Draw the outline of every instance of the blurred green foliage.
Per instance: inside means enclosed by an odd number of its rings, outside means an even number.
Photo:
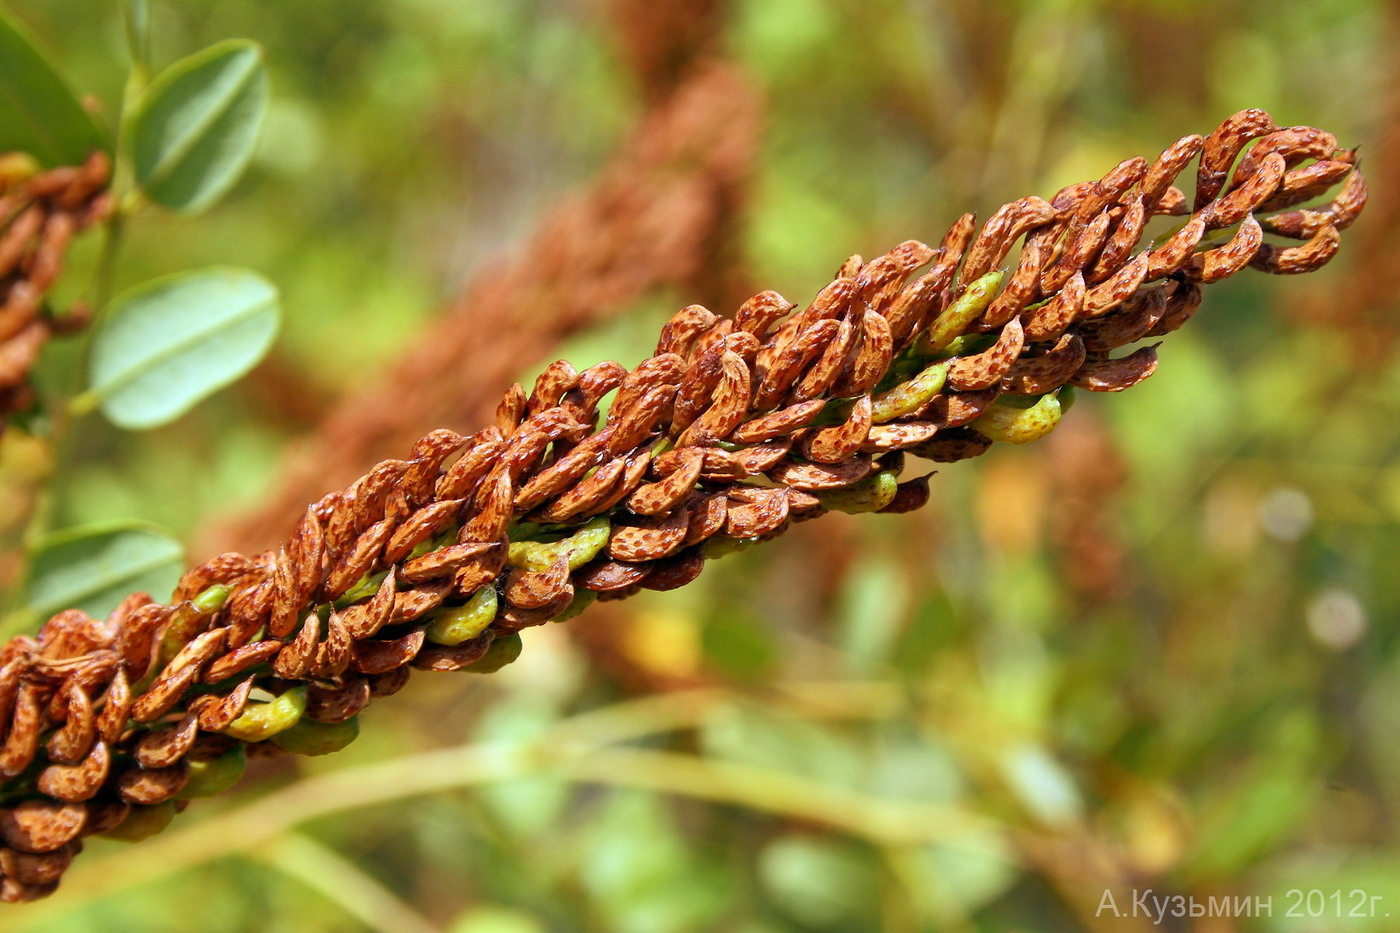
[[[1083,399],[1049,439],[941,470],[926,514],[833,516],[713,566],[693,586],[607,610],[625,676],[556,627],[528,632],[521,661],[489,679],[419,675],[404,693],[365,712],[361,740],[329,759],[254,763],[238,791],[197,805],[164,836],[131,849],[96,841],[53,900],[4,913],[0,926],[20,930],[450,930],[454,933],[1112,930],[1151,929],[1150,921],[1095,916],[1105,888],[1127,909],[1133,888],[1163,895],[1272,897],[1272,914],[1211,930],[1391,930],[1400,911],[1400,431],[1400,368],[1353,372],[1342,324],[1322,328],[1297,310],[1307,298],[1327,305],[1400,258],[1344,251],[1314,282],[1244,274],[1213,288],[1202,315],[1164,345],[1161,372],[1123,396]],[[910,236],[934,241],[957,214],[1082,180],[1250,105],[1331,130],[1369,154],[1395,145],[1388,119],[1396,25],[1378,0],[1277,5],[1232,1],[734,0],[725,39],[769,101],[761,159],[740,234],[751,279],[800,300],[824,283],[848,250],[873,255]],[[382,369],[487,258],[509,248],[558,197],[591,176],[638,113],[640,101],[602,3],[316,0],[273,6],[241,0],[154,3],[154,67],[232,35],[264,45],[272,80],[271,112],[252,170],[218,211],[197,219],[151,213],[133,223],[119,284],[229,260],[262,272],[283,291],[286,324],[273,356],[312,407]],[[286,441],[309,426],[262,371],[172,425],[138,437],[89,424],[60,472],[55,497],[59,525],[144,518],[188,535],[209,518],[257,502]],[[9,0],[109,116],[117,105],[127,62],[116,12],[67,0]],[[641,357],[658,318],[687,297],[659,294],[569,350],[576,362]],[[1285,918],[1290,887],[1380,895],[1376,917]],[[370,792],[307,809],[295,789],[338,775]],[[84,291],[97,246],[83,244],[64,288]],[[75,361],[55,345],[43,378],[63,379]],[[660,686],[677,690],[669,707],[626,696]],[[1106,558],[1111,573],[1095,582],[1081,571]],[[461,745],[476,758],[431,758]]]

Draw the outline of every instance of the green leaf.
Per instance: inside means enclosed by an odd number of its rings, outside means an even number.
[[[259,362],[273,342],[280,320],[278,293],[274,285],[250,271],[228,268],[213,268],[168,276],[139,285],[117,296],[93,339],[89,395],[115,425],[130,429],[152,428],[172,421],[209,395],[239,378]]]
[[[46,536],[31,552],[25,586],[27,609],[42,618],[67,608],[79,608],[100,619],[132,592],[147,591],[159,600],[169,596],[183,571],[183,550],[179,542],[153,526],[136,523],[117,523],[66,530]]]
[[[37,46],[32,37],[8,12],[0,7],[0,151],[24,151],[47,166],[81,164],[93,150],[108,148],[104,136],[80,102],[76,94]]]
[[[130,145],[138,184],[153,201],[175,210],[193,212],[205,209],[230,189],[246,167],[252,155],[268,101],[268,82],[261,47],[249,40],[224,41],[173,64],[160,74],[137,102],[123,128]]]

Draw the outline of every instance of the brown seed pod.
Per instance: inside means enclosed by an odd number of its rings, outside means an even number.
[[[1019,320],[1014,319],[1004,326],[995,344],[981,353],[955,359],[948,365],[947,385],[955,391],[976,391],[997,385],[1020,355],[1024,344],[1024,332]]]
[[[1172,182],[1192,160],[1200,153],[1204,145],[1203,137],[1195,134],[1191,134],[1180,139],[1165,150],[1149,168],[1140,184],[1140,195],[1143,202],[1150,205],[1159,204],[1170,188]]]
[[[1223,246],[1196,254],[1183,271],[1191,281],[1209,284],[1234,274],[1245,267],[1262,245],[1262,229],[1252,215],[1247,218],[1233,238]]]
[[[22,852],[43,853],[56,851],[78,837],[87,818],[87,807],[79,803],[61,803],[39,800],[25,800],[10,808],[0,809],[0,838],[6,846]]]
[[[936,462],[953,462],[978,456],[986,451],[991,445],[991,441],[971,428],[963,427],[941,432],[933,439],[910,448],[908,452],[916,456]]]
[[[347,682],[339,686],[312,685],[308,692],[305,718],[315,722],[328,723],[344,722],[355,716],[367,706],[371,698],[370,681],[364,677],[350,677]]]
[[[1208,230],[1223,228],[1239,223],[1272,197],[1282,183],[1286,169],[1284,158],[1276,153],[1270,155],[1247,177],[1243,183],[1215,202],[1199,216],[1205,217]]]
[[[1035,298],[1039,289],[1040,276],[1051,254],[1053,230],[1032,234],[1027,240],[1016,269],[1000,294],[995,297],[981,317],[982,325],[990,330],[1001,327],[1024,310]]]
[[[734,538],[756,538],[772,533],[787,521],[789,512],[789,491],[783,488],[775,489],[762,489],[735,487],[730,490],[727,497],[730,503],[727,513],[724,534]]]
[[[674,354],[683,358],[688,357],[690,349],[696,337],[712,328],[718,321],[718,317],[701,305],[690,305],[675,313],[663,328],[656,347],[655,355]]]
[[[1201,216],[1195,216],[1161,246],[1148,251],[1148,266],[1144,279],[1148,281],[1153,281],[1181,268],[1193,254],[1206,232],[1206,219]]]
[[[1053,347],[1038,356],[1021,358],[1008,371],[1001,384],[1003,390],[1017,394],[1038,395],[1052,391],[1067,382],[1078,372],[1086,357],[1085,344],[1078,334],[1065,334]]]
[[[1097,392],[1114,392],[1121,391],[1143,381],[1155,372],[1158,362],[1156,345],[1140,349],[1121,359],[1096,358],[1087,360],[1071,380],[1071,384]]]
[[[853,484],[868,475],[874,467],[870,458],[858,455],[841,464],[826,464],[808,463],[787,459],[768,471],[769,477],[778,484],[806,491],[837,489]]]
[[[1076,273],[1083,273],[1096,256],[1108,237],[1112,219],[1109,214],[1100,214],[1091,223],[1079,230],[1072,232],[1072,238],[1068,239],[1060,259],[1042,273],[1040,281],[1040,294],[1054,294]]]
[[[1090,353],[1102,354],[1140,339],[1151,331],[1166,311],[1168,292],[1178,287],[1176,282],[1141,288],[1113,312],[1086,322],[1076,330]]]
[[[635,563],[654,560],[670,555],[680,548],[685,538],[689,522],[688,513],[680,508],[668,514],[645,518],[635,524],[614,528],[607,546],[608,555],[617,560]]]
[[[939,429],[937,424],[926,422],[906,422],[873,426],[866,440],[858,450],[865,453],[883,453],[896,450],[902,450],[931,439]]]
[[[572,599],[572,587],[570,581],[570,568],[566,558],[561,557],[546,570],[537,572],[513,569],[506,574],[502,589],[502,596],[509,605],[524,609],[537,609],[559,600],[567,590],[568,598]]]
[[[691,549],[653,564],[651,571],[641,583],[644,588],[659,591],[664,591],[679,588],[688,584],[698,577],[703,570],[705,559],[697,549]]]
[[[1330,224],[1323,224],[1307,243],[1294,247],[1278,247],[1266,243],[1261,245],[1249,262],[1252,267],[1275,274],[1300,274],[1315,271],[1329,262],[1339,249],[1341,244],[1340,232]]]
[[[207,699],[211,700],[197,709],[199,727],[210,732],[222,732],[240,716],[246,707],[254,682],[254,677],[247,677],[228,693],[215,700],[211,694]]]
[[[650,563],[636,564],[607,559],[602,559],[589,564],[576,573],[574,577],[575,582],[592,592],[607,593],[625,590],[642,583],[649,574],[652,568]]]
[[[1219,127],[1206,137],[1197,173],[1196,194],[1193,210],[1199,211],[1215,199],[1223,187],[1231,165],[1248,142],[1275,131],[1276,126],[1268,113],[1258,109],[1248,109],[1232,115]]]
[[[802,456],[815,462],[832,464],[843,462],[861,450],[872,429],[872,403],[870,395],[865,395],[855,401],[846,420],[840,425],[812,430],[804,436],[799,446]]]
[[[199,717],[191,712],[185,715],[179,722],[163,729],[153,730],[141,738],[135,745],[135,760],[144,769],[163,769],[171,766],[187,755],[196,737],[199,726]]]
[[[930,497],[929,476],[923,476],[898,484],[895,496],[889,503],[878,511],[882,514],[900,514],[917,510],[926,505]]]
[[[0,848],[0,871],[6,877],[26,886],[43,886],[56,883],[70,864],[81,843],[75,840],[51,852],[39,853],[25,852],[9,848]]]
[[[424,628],[416,628],[399,638],[390,640],[363,640],[354,644],[352,668],[362,674],[381,674],[408,663],[420,650],[424,641]]]
[[[92,798],[107,780],[111,764],[111,758],[106,741],[97,740],[83,762],[72,765],[51,764],[40,773],[36,785],[40,792],[59,801],[68,802],[81,802]]]
[[[1059,212],[1052,204],[1038,197],[1027,197],[1004,206],[990,217],[968,251],[962,272],[963,281],[973,281],[998,267],[1009,251],[1011,244],[1029,230],[1041,226],[1057,217]]]
[[[1349,174],[1354,166],[1354,159],[1328,158],[1288,172],[1274,194],[1255,209],[1264,212],[1278,211],[1322,195]]]
[[[957,392],[943,393],[936,396],[918,415],[942,430],[958,427],[969,423],[979,417],[996,398],[1001,390],[995,387],[971,392]]]

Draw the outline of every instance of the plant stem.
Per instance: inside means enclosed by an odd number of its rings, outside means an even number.
[[[356,865],[310,837],[300,833],[291,833],[254,853],[257,858],[279,871],[298,880],[372,929],[385,933],[438,933],[438,929],[418,912],[398,898],[377,879],[363,871]]]

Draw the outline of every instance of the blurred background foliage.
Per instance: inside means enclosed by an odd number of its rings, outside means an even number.
[[[440,930],[462,933],[935,930],[1391,930],[1400,911],[1400,370],[1391,361],[1400,266],[1395,125],[1400,7],[1373,0],[1264,4],[1235,0],[866,0],[638,0],[179,1],[153,5],[156,67],[226,36],[248,36],[267,47],[274,99],[254,168],[222,207],[198,219],[150,212],[132,224],[119,286],[183,268],[235,261],[269,276],[284,291],[285,329],[269,362],[171,427],[132,435],[89,421],[56,475],[58,525],[136,518],[160,522],[194,543],[214,523],[256,508],[286,465],[281,453],[348,391],[374,381],[497,256],[508,255],[562,197],[587,185],[666,83],[646,68],[645,45],[675,34],[737,64],[765,102],[763,133],[714,278],[809,297],[852,250],[874,255],[909,237],[935,241],[955,216],[1087,178],[1253,105],[1360,145],[1376,197],[1335,264],[1306,282],[1244,274],[1213,288],[1204,313],[1165,344],[1160,374],[1122,396],[1085,399],[1048,440],[942,470],[929,509],[911,516],[830,516],[711,568],[685,590],[599,606],[570,624],[529,632],[521,662],[490,678],[423,676],[365,714],[361,740],[332,759],[262,762],[233,794],[194,807],[167,833],[136,848],[95,841],[52,900],[5,912],[0,927],[17,930]],[[118,102],[127,63],[115,7],[64,0],[7,0],[107,114]],[[667,314],[696,297],[669,286],[606,310],[607,321],[548,356],[517,360],[522,379],[553,358],[640,360]],[[1272,918],[1171,921],[1095,916],[1106,888],[1126,912],[1134,887],[1162,895],[1272,897]],[[1364,890],[1383,899],[1374,919],[1284,918],[1289,888]],[[14,513],[47,452],[11,430],[0,458],[0,516]],[[76,249],[63,294],[85,293],[98,244]],[[55,342],[40,376],[62,380],[75,359]]]

